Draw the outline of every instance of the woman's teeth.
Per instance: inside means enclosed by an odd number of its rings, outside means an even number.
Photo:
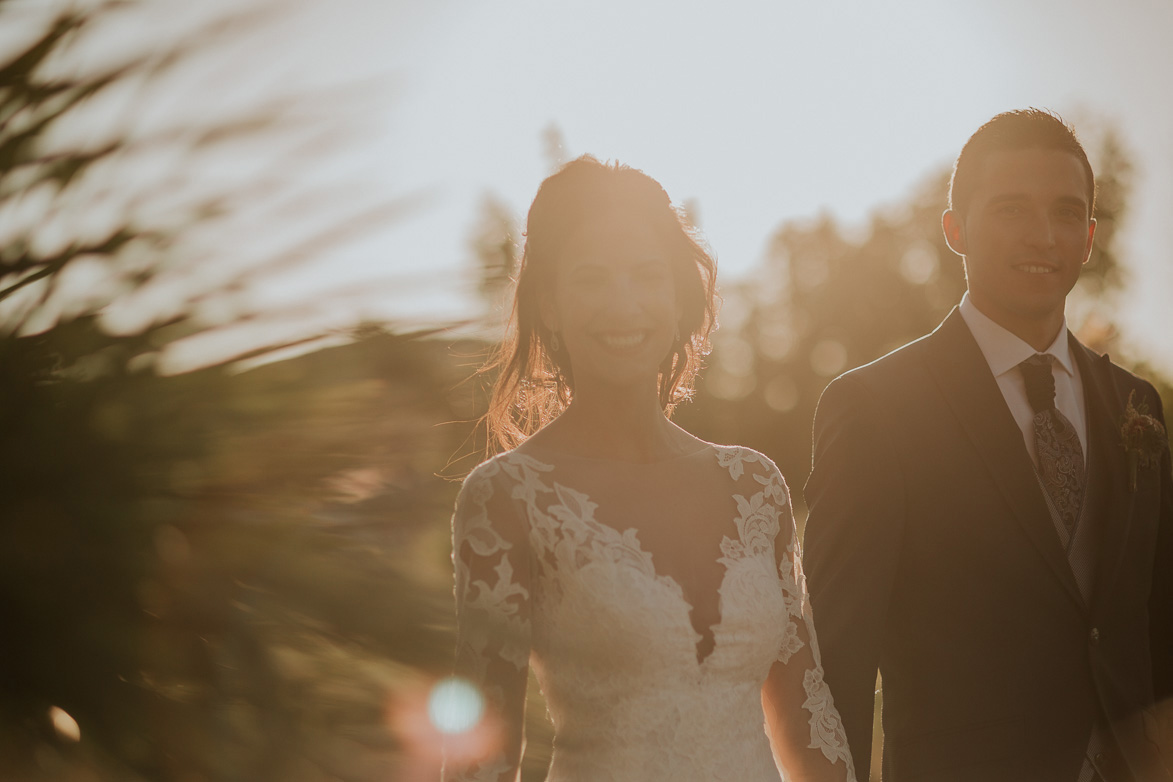
[[[625,349],[634,347],[642,343],[646,338],[646,334],[642,332],[641,333],[626,335],[602,335],[601,339],[605,346],[614,349]]]

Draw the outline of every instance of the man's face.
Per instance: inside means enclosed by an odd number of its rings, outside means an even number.
[[[1065,151],[1033,148],[992,152],[982,165],[967,213],[963,217],[950,210],[943,219],[947,239],[955,252],[964,255],[970,296],[977,308],[1000,325],[1030,341],[1025,335],[1051,331],[1051,339],[1062,324],[1066,296],[1073,287],[1090,254],[1095,224],[1089,213],[1087,177],[1077,157]]]

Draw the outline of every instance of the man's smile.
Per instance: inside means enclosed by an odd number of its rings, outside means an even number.
[[[1034,263],[1029,264],[1020,264],[1013,267],[1017,270],[1032,274],[1050,274],[1058,271],[1059,267]]]

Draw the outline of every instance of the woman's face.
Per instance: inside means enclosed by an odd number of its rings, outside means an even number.
[[[680,314],[670,252],[646,221],[614,209],[585,220],[569,236],[557,260],[552,293],[543,303],[543,321],[557,334],[572,368],[576,397],[596,385],[634,387],[646,385],[654,394],[660,366],[672,349]]]

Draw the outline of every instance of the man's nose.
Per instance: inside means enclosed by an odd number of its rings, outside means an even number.
[[[1032,214],[1027,227],[1027,234],[1026,239],[1029,244],[1036,247],[1045,248],[1053,247],[1056,242],[1056,234],[1054,222],[1051,217],[1044,212],[1037,212]]]

